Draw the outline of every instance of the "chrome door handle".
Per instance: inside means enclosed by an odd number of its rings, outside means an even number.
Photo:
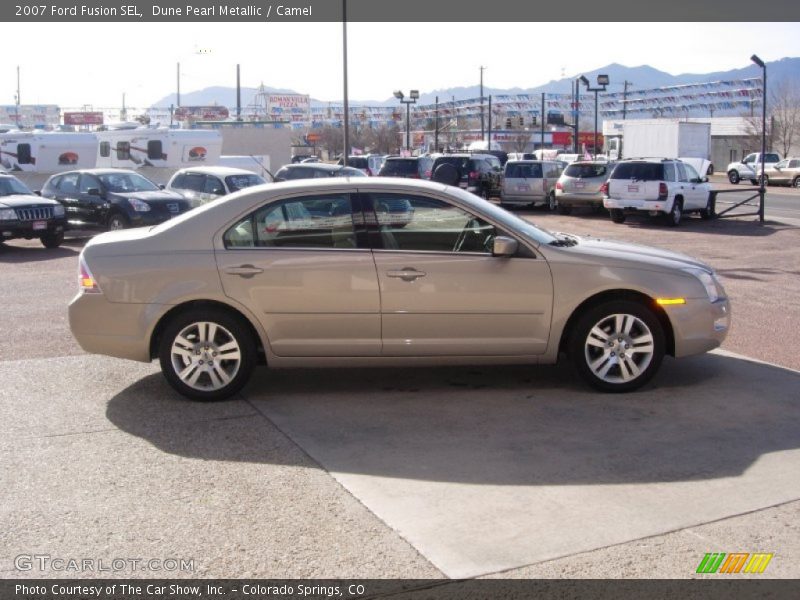
[[[405,280],[403,281],[411,282],[418,278],[426,276],[425,272],[415,270],[414,268],[405,268],[401,270],[392,270],[387,272],[387,277],[398,278]]]
[[[239,266],[225,268],[225,271],[228,274],[234,275],[238,275],[245,278],[250,278],[259,273],[263,273],[264,269],[256,267],[254,265],[247,264]]]

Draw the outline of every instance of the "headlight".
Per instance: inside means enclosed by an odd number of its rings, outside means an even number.
[[[135,198],[131,198],[127,200],[135,212],[147,212],[151,210],[151,208],[149,204],[145,202]]]
[[[63,205],[59,204],[58,205],[54,207],[53,215],[57,218],[59,217],[63,217],[65,214],[65,209]]]
[[[16,220],[17,216],[14,209],[6,208],[8,209],[0,209],[0,220]]]
[[[694,276],[702,283],[708,296],[710,302],[715,302],[722,297],[722,287],[717,280],[715,274],[702,269],[694,268],[684,269],[684,271]]]

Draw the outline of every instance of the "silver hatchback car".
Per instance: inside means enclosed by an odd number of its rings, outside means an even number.
[[[566,353],[587,382],[599,390],[621,392],[637,389],[654,375],[666,353],[678,357],[709,351],[723,341],[729,326],[729,303],[711,267],[685,255],[643,246],[550,233],[466,191],[438,183],[387,178],[329,178],[252,187],[207,204],[156,227],[105,233],[89,241],[79,256],[79,292],[68,307],[71,330],[85,351],[141,361],[159,360],[166,379],[178,392],[196,400],[218,400],[240,390],[258,363],[271,367],[536,363],[554,363]],[[399,200],[414,210],[400,223],[389,208]]]
[[[561,169],[557,161],[547,161],[527,160],[513,161],[509,160],[505,166],[501,200],[501,205],[545,205],[551,210],[556,209],[555,185],[561,173]]]

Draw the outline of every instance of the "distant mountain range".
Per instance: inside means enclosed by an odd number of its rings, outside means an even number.
[[[672,75],[649,66],[628,67],[615,62],[605,66],[531,88],[512,88],[508,89],[484,87],[484,95],[555,93],[569,93],[573,81],[582,74],[594,83],[598,74],[608,74],[611,82],[610,91],[621,91],[624,80],[632,82],[628,90],[646,89],[700,82],[741,79],[761,76],[761,69],[752,63],[744,68],[701,74],[691,73]],[[232,108],[236,105],[236,88],[217,86],[181,94],[181,105],[188,106],[222,105]],[[768,85],[770,89],[786,80],[800,81],[800,57],[782,59],[767,63],[768,75]],[[440,102],[477,98],[480,94],[480,86],[475,85],[422,92],[418,103],[423,104],[433,104],[437,95]],[[350,100],[350,105],[388,106],[397,104],[397,100],[392,97],[382,100]],[[255,88],[241,88],[241,101],[243,110],[254,102],[259,90]],[[167,107],[176,103],[176,95],[172,93],[156,101],[152,107]],[[294,90],[264,86],[265,92],[278,94],[303,93]],[[325,106],[329,103],[312,99],[312,105]]]

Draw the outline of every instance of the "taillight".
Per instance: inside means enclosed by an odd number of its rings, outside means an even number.
[[[96,281],[85,262],[85,261],[82,255],[79,260],[79,289],[85,293],[102,293]]]
[[[664,200],[666,199],[668,195],[668,191],[667,184],[663,182],[659,182],[659,195],[658,199],[660,200]]]
[[[475,171],[470,171],[472,172],[469,172],[468,176],[470,180],[474,180],[478,179],[479,175],[479,173]]]
[[[601,186],[600,190],[602,194],[607,195],[609,194],[609,184],[608,182],[604,182]]]
[[[561,182],[559,180],[556,184],[555,188],[558,190],[563,190],[563,186]]]
[[[425,177],[426,179],[430,179],[432,175],[432,171],[430,170],[426,170],[425,173]]]

